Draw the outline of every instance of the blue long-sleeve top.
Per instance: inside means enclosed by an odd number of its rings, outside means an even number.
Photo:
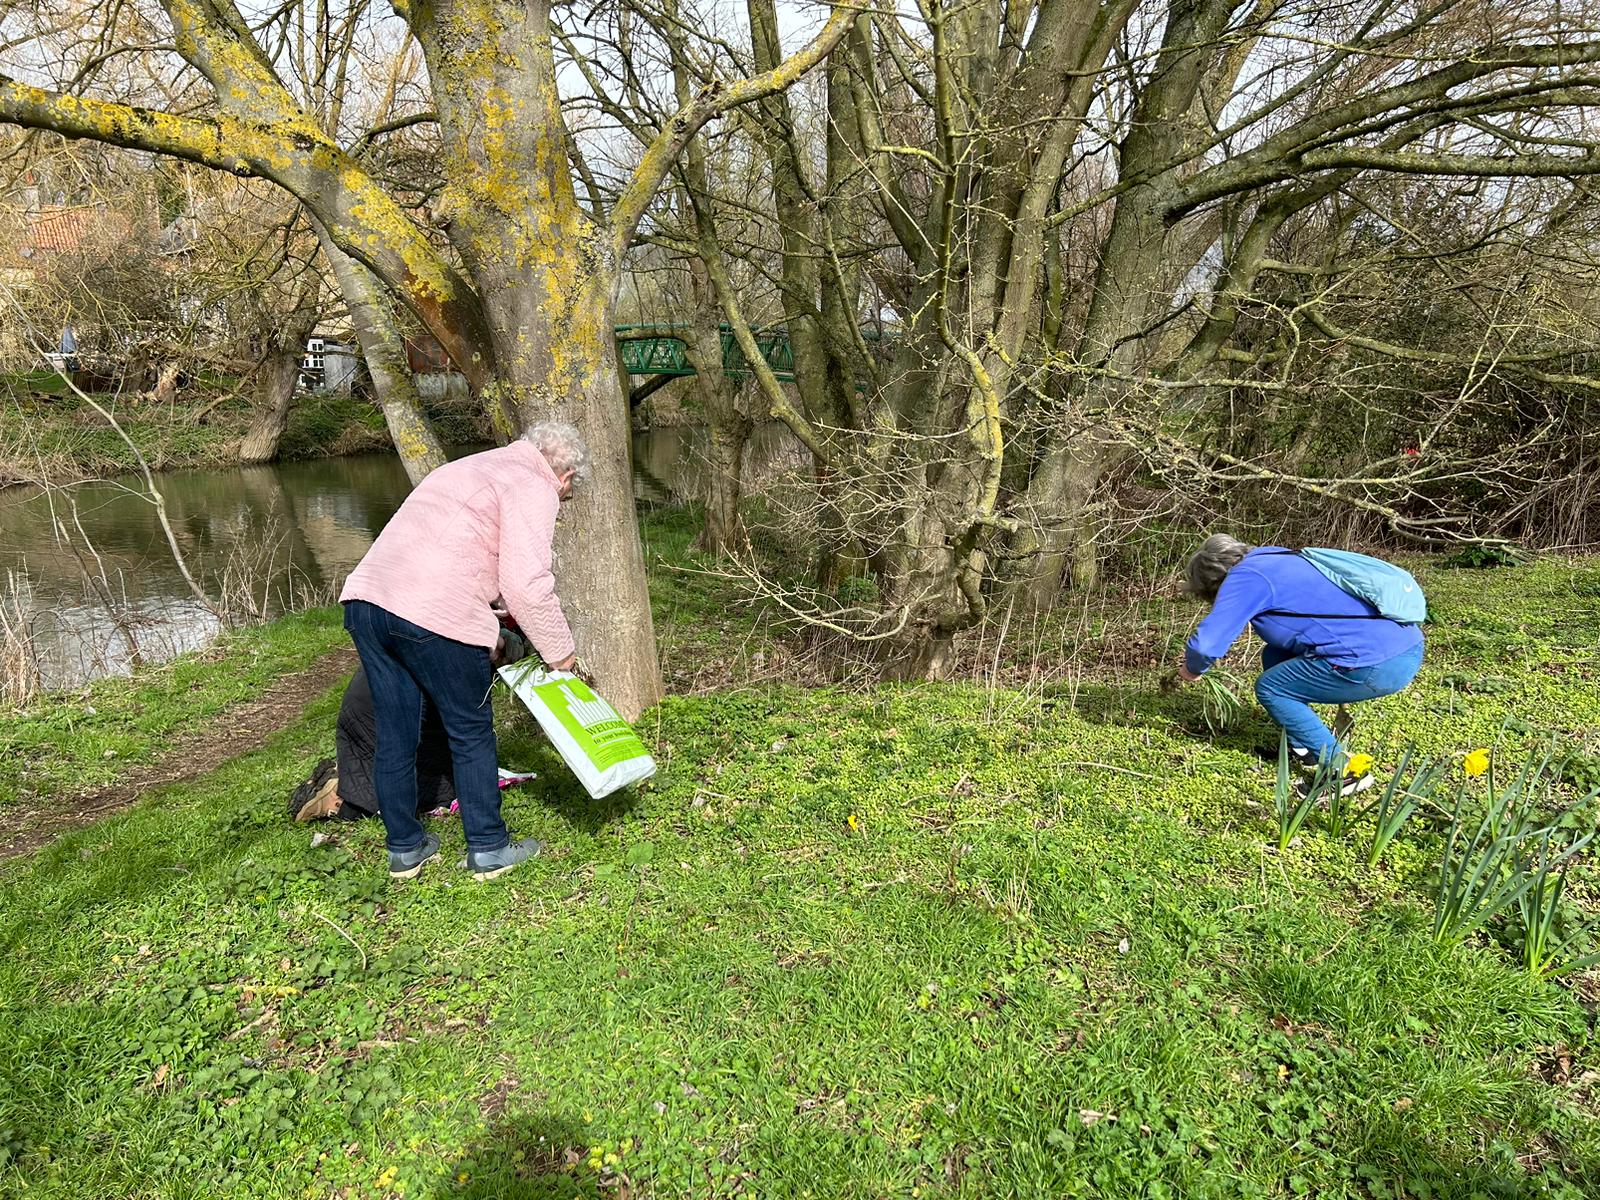
[[[1339,619],[1346,614],[1355,618],[1376,616],[1376,608],[1340,589],[1307,560],[1276,547],[1259,547],[1247,554],[1225,577],[1213,606],[1186,645],[1186,667],[1192,673],[1201,674],[1226,653],[1249,624],[1267,645],[1289,655],[1318,657],[1342,667],[1364,667],[1383,662],[1423,642],[1421,628],[1384,619]],[[1334,616],[1279,616],[1269,610]]]

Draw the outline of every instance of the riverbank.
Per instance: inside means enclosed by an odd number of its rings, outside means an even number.
[[[66,484],[127,474],[137,470],[137,461],[125,442],[53,372],[0,374],[0,488],[23,483]],[[153,470],[224,469],[238,465],[238,448],[255,415],[248,392],[226,398],[238,381],[220,378],[199,384],[173,409],[98,397],[114,414]],[[359,397],[333,392],[298,396],[281,444],[278,461],[289,462],[389,451],[392,445],[379,409]],[[485,415],[469,402],[443,398],[428,408],[435,430],[447,445],[486,444],[494,439]],[[683,388],[668,388],[649,397],[634,413],[634,431],[691,429],[703,424],[703,416],[684,403]],[[190,415],[221,399],[199,422]]]
[[[381,829],[341,825],[315,850],[281,810],[292,785],[330,746],[337,685],[255,750],[1,869],[0,1190],[42,1195],[263,1196],[1053,1196],[1585,1197],[1600,1187],[1600,1065],[1592,982],[1534,980],[1492,939],[1434,942],[1427,877],[1440,830],[1418,824],[1372,869],[1364,834],[1334,835],[1319,816],[1281,853],[1271,812],[1272,771],[1247,752],[1266,730],[1257,712],[1217,739],[1201,738],[1198,694],[1158,695],[1154,664],[1194,611],[1143,593],[982,660],[966,683],[883,688],[802,688],[769,677],[794,645],[717,578],[683,571],[693,522],[672,513],[646,523],[658,627],[679,694],[639,723],[663,767],[652,788],[599,804],[583,800],[527,720],[501,700],[502,760],[540,775],[506,797],[512,828],[548,841],[546,857],[490,886],[463,880],[459,826],[441,824],[446,854],[410,887],[383,878]],[[1387,768],[1402,738],[1457,756],[1498,736],[1510,754],[1552,733],[1593,755],[1600,735],[1600,566],[1549,561],[1505,571],[1423,572],[1436,615],[1425,675],[1402,696],[1361,707],[1361,739]],[[257,630],[209,659],[54,702],[62,748],[94,717],[159,739],[217,715],[224,681],[314,661],[343,636],[327,611]],[[1096,671],[1070,672],[1082,645],[1121,648]],[[181,724],[159,710],[189,704]]]
[[[138,469],[134,455],[100,415],[51,372],[0,377],[0,487],[29,482],[69,483],[126,474]],[[254,416],[248,392],[223,401],[198,422],[190,415],[228,392],[235,381],[219,380],[183,398],[181,406],[170,408],[96,396],[113,414],[154,470],[229,468],[238,464],[238,447]],[[280,462],[385,451],[391,443],[379,408],[357,397],[332,392],[298,396],[280,447]],[[441,437],[451,444],[487,441],[482,421],[472,409],[460,404],[442,403],[429,412]]]

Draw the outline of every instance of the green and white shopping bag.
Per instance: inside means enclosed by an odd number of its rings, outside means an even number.
[[[536,661],[526,661],[499,668],[499,675],[533,714],[539,725],[593,799],[599,799],[623,787],[654,775],[656,763],[632,728],[607,701],[597,695],[581,678],[569,672],[549,670]]]

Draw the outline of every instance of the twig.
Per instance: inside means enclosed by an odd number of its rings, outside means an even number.
[[[1083,761],[1067,764],[1078,767],[1091,767],[1131,776],[1156,782],[1165,782],[1159,777],[1104,763]]]
[[[230,1033],[224,1036],[223,1040],[235,1040],[246,1032],[260,1025],[275,1016],[274,1010],[268,1007],[259,1015],[249,1022]]]
[[[1309,960],[1312,965],[1319,964],[1341,946],[1350,935],[1353,927],[1347,927],[1333,944]]]
[[[366,953],[350,934],[339,925],[316,910],[308,907],[306,911],[312,915],[330,926],[355,948],[361,956],[363,972],[368,968],[368,958]]]

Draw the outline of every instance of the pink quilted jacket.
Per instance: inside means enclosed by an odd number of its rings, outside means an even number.
[[[556,594],[552,570],[552,544],[559,505],[558,480],[541,453],[525,440],[465,457],[435,469],[416,486],[346,581],[339,601],[365,600],[446,638],[494,649],[499,626],[488,605],[498,596],[547,663],[561,661],[574,651],[573,638]]]

